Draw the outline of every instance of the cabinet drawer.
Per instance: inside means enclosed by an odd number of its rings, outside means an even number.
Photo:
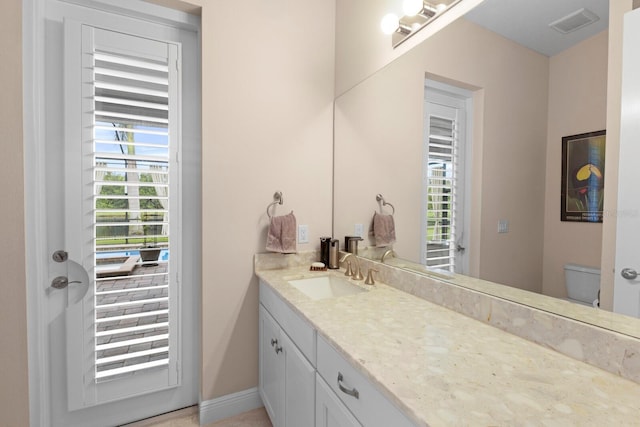
[[[315,427],[363,427],[349,411],[344,404],[340,401],[332,390],[320,376],[316,374],[316,392]]]
[[[268,311],[314,367],[316,364],[316,331],[311,325],[296,313],[278,296],[274,292],[271,288],[260,281],[260,302]]]
[[[317,336],[317,369],[320,374],[339,398],[356,417],[362,425],[367,426],[396,427],[415,426],[410,420],[360,373],[349,363],[322,337]]]

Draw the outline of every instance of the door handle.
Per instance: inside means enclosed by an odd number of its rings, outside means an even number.
[[[66,276],[58,276],[53,279],[51,283],[51,287],[57,289],[62,289],[66,288],[69,284],[78,283],[82,283],[82,281],[69,281],[68,277]]]
[[[81,271],[83,275],[86,275],[87,283],[90,283],[89,277],[85,269],[79,264],[70,259],[69,258],[69,253],[65,250],[61,249],[53,252],[51,256],[54,262],[59,263],[64,263],[68,262],[67,266],[77,267]],[[69,284],[81,284],[84,282],[79,280],[70,281],[67,275],[59,275],[52,280],[50,287],[54,289],[59,290],[67,288]],[[67,267],[67,271],[69,271],[69,267]]]
[[[621,276],[626,279],[629,280],[634,280],[638,277],[638,273],[634,269],[630,268],[623,268],[621,272]]]

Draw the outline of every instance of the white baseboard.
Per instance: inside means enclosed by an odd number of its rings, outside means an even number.
[[[200,425],[204,425],[245,412],[262,407],[263,403],[259,394],[258,388],[252,388],[250,389],[216,398],[211,400],[200,402],[199,407],[199,421]]]

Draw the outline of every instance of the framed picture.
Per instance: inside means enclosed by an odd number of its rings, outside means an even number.
[[[605,155],[606,130],[562,137],[561,221],[586,222],[592,222],[601,223],[603,215]]]

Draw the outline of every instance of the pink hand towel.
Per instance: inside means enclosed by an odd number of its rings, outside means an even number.
[[[392,245],[396,241],[394,217],[392,215],[382,214],[374,212],[373,221],[373,231],[376,247],[384,247]]]
[[[279,216],[271,217],[267,238],[266,249],[269,251],[281,253],[297,253],[296,238],[296,219],[292,211],[290,214]]]

